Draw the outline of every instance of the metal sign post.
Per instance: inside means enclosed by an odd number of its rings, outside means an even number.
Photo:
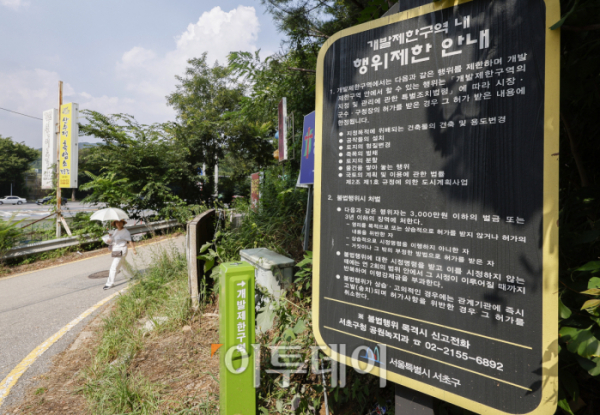
[[[304,117],[302,140],[300,168],[300,173],[297,186],[308,187],[308,192],[307,209],[303,231],[304,237],[304,242],[303,247],[306,252],[309,249],[312,218],[313,212],[313,200],[314,168],[315,129],[315,113],[314,111]]]
[[[307,185],[308,189],[307,208],[303,230],[304,237],[303,246],[304,251],[308,251],[310,246],[310,237],[312,226],[311,227],[312,222],[313,208],[313,185]]]
[[[284,161],[288,159],[288,148],[287,143],[288,127],[287,104],[286,97],[283,97],[280,102],[278,106],[278,148],[279,152],[278,154],[278,158],[280,162]]]
[[[434,415],[433,400],[431,396],[397,384],[395,388],[395,413],[399,415]]]
[[[59,80],[58,88],[59,86],[58,108],[59,108],[57,120],[58,124],[57,127],[57,133],[58,137],[56,145],[57,156],[56,159],[56,191],[57,205],[56,216],[57,214],[56,223],[56,237],[60,239],[62,232],[61,209],[61,198],[60,175],[60,128],[61,124],[60,119],[60,111],[63,101],[63,82]]]

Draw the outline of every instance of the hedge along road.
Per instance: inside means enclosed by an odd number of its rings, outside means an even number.
[[[117,276],[115,286],[109,290],[103,290],[106,279],[88,279],[89,274],[110,269],[111,257],[107,254],[15,276],[0,279],[0,410],[19,402],[28,386],[32,384],[32,378],[48,370],[53,356],[62,351],[73,341],[81,330],[95,315],[97,310],[78,321],[78,317],[99,303],[127,286],[127,274],[123,269]],[[139,270],[148,269],[155,253],[162,248],[174,248],[181,252],[185,249],[185,237],[178,237],[139,247],[137,256],[130,250],[126,261]],[[47,351],[34,360],[29,362],[30,354],[52,337],[54,341]],[[28,368],[13,386],[6,376],[14,377],[17,369]],[[55,337],[60,332],[65,335]],[[77,323],[74,327],[70,327],[73,322]],[[28,362],[22,362],[27,357]]]

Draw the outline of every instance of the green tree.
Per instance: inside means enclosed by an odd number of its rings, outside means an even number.
[[[78,198],[82,199],[90,194],[90,190],[84,190],[84,185],[92,180],[91,176],[86,173],[87,172],[91,173],[96,176],[100,175],[102,173],[100,170],[101,166],[96,163],[93,159],[91,152],[92,147],[84,147],[79,149],[78,158],[79,158],[78,181],[79,186],[76,190]]]
[[[11,137],[2,137],[0,134],[0,153],[2,161],[0,164],[0,192],[2,192],[2,196],[10,192],[11,182],[13,187],[13,194],[17,194],[21,196],[25,196],[24,175],[30,168],[31,163],[35,161],[39,156],[40,152],[22,143],[14,142]]]
[[[358,23],[369,6],[371,0],[260,0],[271,14],[279,31],[285,35],[282,52],[261,59],[259,51],[253,54],[248,52],[232,52],[229,56],[229,68],[246,82],[248,92],[242,99],[240,115],[243,118],[267,123],[273,126],[273,136],[277,125],[278,103],[286,96],[288,116],[294,120],[293,130],[288,132],[288,156],[290,161],[286,164],[289,174],[293,176],[298,174],[299,166],[299,155],[302,145],[302,126],[303,116],[315,110],[315,81],[317,58],[322,45],[328,38],[337,32]]]
[[[600,99],[600,2],[592,0],[561,0],[562,19],[554,24],[553,29],[561,31],[561,79],[560,98],[561,102],[560,169],[560,232],[559,236],[560,274],[560,330],[559,379],[560,383],[559,406],[567,413],[573,413],[583,401],[591,414],[600,404],[597,391],[600,386],[600,281],[600,219],[597,214],[600,209],[600,172],[597,161],[600,156],[600,143],[596,138],[600,129],[595,121],[597,116],[597,105]]]
[[[296,67],[307,63],[291,54],[270,56],[261,61],[259,51],[253,54],[246,52],[232,52],[229,57],[229,66],[235,74],[244,78],[248,86],[248,93],[242,98],[238,119],[247,121],[255,120],[271,127],[271,136],[275,149],[277,144],[274,138],[278,122],[278,105],[282,98],[286,97],[288,116],[294,119],[293,131],[289,129],[288,136],[288,155],[290,162],[287,163],[292,173],[297,173],[299,166],[299,156],[302,144],[301,136],[303,116],[313,111],[315,107],[315,73],[308,71],[298,71]],[[313,62],[306,66],[316,67],[316,54]]]
[[[332,35],[348,27],[379,17],[389,9],[396,1],[390,0],[261,0],[273,17],[278,30],[286,35],[285,43],[289,51],[299,56],[313,54],[318,52],[323,42]]]
[[[186,160],[187,149],[174,140],[163,124],[147,125],[138,124],[133,117],[126,114],[104,115],[94,111],[82,111],[88,121],[80,126],[80,136],[90,135],[103,140],[103,144],[88,149],[86,164],[90,169],[101,172],[101,175],[90,174],[91,182],[84,185],[81,189],[93,191],[85,200],[95,203],[107,203],[114,204],[127,202],[126,208],[135,218],[143,210],[147,209],[159,212],[171,204],[182,202],[177,194],[183,195],[187,198],[194,196],[181,190],[185,188],[193,188],[194,174]],[[121,202],[117,194],[120,187],[124,196]],[[110,195],[103,194],[110,191]]]
[[[115,172],[110,172],[97,176],[90,172],[85,173],[91,180],[81,186],[81,190],[88,191],[92,193],[84,199],[84,202],[99,204],[103,204],[109,207],[113,207],[130,206],[133,202],[135,195],[130,192],[128,186],[129,179],[125,178],[117,179]]]
[[[233,76],[231,69],[216,63],[211,67],[207,62],[207,57],[205,52],[202,57],[190,60],[184,75],[176,77],[179,82],[174,93],[167,97],[167,103],[177,111],[177,122],[171,125],[170,130],[180,144],[186,148],[185,158],[195,171],[206,165],[207,179],[204,184],[203,199],[208,200],[213,191],[214,175],[214,168],[217,162],[225,159],[226,154],[231,173],[237,181],[269,162],[273,150],[272,145],[266,138],[270,130],[268,125],[239,116],[240,105],[247,87]]]

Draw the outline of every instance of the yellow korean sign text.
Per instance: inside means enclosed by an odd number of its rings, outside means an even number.
[[[68,103],[61,106],[60,110],[59,137],[59,186],[62,188],[77,188],[78,164],[78,104],[74,103]]]

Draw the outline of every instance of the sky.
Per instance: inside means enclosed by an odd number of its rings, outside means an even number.
[[[163,122],[176,119],[174,111],[166,105],[165,96],[174,91],[176,83],[175,75],[183,74],[188,60],[207,52],[209,61],[225,62],[229,51],[261,51],[261,58],[277,52],[282,38],[259,0],[40,0],[0,0],[0,107],[41,118],[43,111],[58,106],[58,81],[63,80],[63,103],[78,103],[80,109],[95,110],[105,114],[128,113],[143,123]],[[42,147],[42,121],[0,110],[0,135],[36,148]],[[98,141],[87,137],[81,137],[79,141]]]

